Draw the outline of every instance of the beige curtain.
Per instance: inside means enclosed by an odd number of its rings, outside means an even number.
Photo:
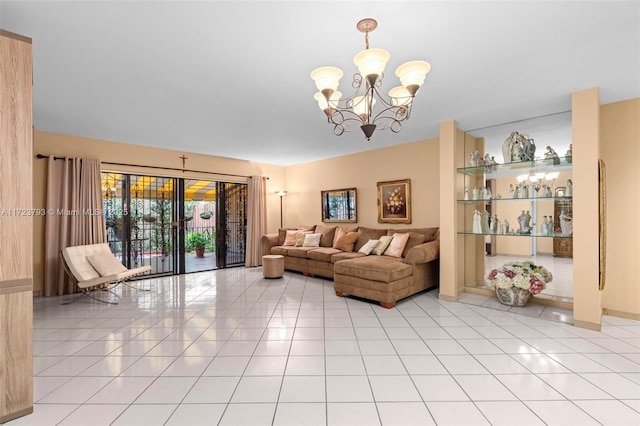
[[[94,159],[66,158],[62,160],[56,160],[50,155],[48,162],[45,238],[45,261],[44,290],[45,296],[61,295],[74,292],[74,287],[65,275],[60,253],[64,247],[106,242],[106,231],[102,200],[101,175],[100,160]]]
[[[245,266],[249,267],[261,265],[262,257],[262,251],[261,238],[266,232],[267,227],[266,212],[266,178],[259,176],[251,176],[248,186],[247,243]]]

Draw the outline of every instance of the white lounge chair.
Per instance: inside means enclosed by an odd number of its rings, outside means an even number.
[[[94,290],[109,290],[120,283],[136,288],[126,283],[127,279],[147,272],[152,269],[149,265],[136,268],[128,269],[114,257],[107,243],[96,244],[67,247],[62,250],[62,257],[66,273],[82,293],[95,300],[109,304],[117,304],[117,302],[106,301],[93,297],[89,293]]]

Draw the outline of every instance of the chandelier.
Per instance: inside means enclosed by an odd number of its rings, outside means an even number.
[[[430,63],[423,61],[410,61],[399,66],[394,72],[402,84],[389,90],[388,96],[381,94],[384,67],[391,56],[385,49],[369,48],[369,33],[377,27],[377,21],[368,17],[358,22],[356,28],[365,34],[365,49],[354,56],[354,62],[358,69],[358,73],[354,74],[352,84],[355,93],[350,97],[342,98],[342,93],[338,89],[339,81],[344,74],[338,67],[319,67],[310,74],[319,91],[314,96],[320,108],[326,115],[328,122],[334,126],[334,134],[338,136],[354,130],[359,126],[368,141],[376,129],[389,129],[397,134],[401,129],[402,122],[409,118],[415,95],[422,84],[431,68]]]

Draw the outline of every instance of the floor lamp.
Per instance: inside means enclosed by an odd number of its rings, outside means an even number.
[[[283,198],[287,193],[287,191],[281,190],[277,191],[276,190],[276,194],[280,197],[280,228],[284,227],[283,226]]]

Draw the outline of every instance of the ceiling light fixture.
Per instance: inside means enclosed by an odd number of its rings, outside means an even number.
[[[399,132],[402,126],[401,122],[409,118],[415,95],[422,84],[431,68],[430,63],[423,61],[410,61],[399,66],[395,73],[402,85],[392,88],[387,97],[380,92],[384,68],[391,56],[386,50],[375,48],[369,49],[369,33],[377,28],[377,21],[368,17],[358,22],[356,28],[365,34],[365,49],[354,56],[354,62],[358,69],[358,73],[354,74],[352,85],[356,92],[350,97],[342,99],[342,93],[338,89],[339,81],[344,72],[336,67],[319,67],[310,74],[318,90],[314,97],[326,115],[329,123],[334,126],[334,134],[338,136],[360,127],[369,141],[376,128],[389,129],[395,133]],[[377,102],[379,111],[374,111],[373,107]],[[365,92],[360,94],[361,87]]]

